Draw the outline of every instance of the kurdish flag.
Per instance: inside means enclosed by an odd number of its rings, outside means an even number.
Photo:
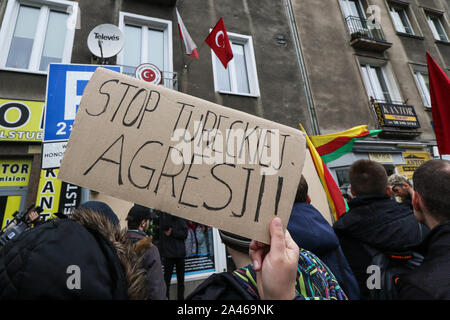
[[[345,201],[340,190],[324,162],[311,141],[306,132],[301,124],[299,124],[301,129],[305,134],[308,147],[317,172],[320,179],[323,187],[327,196],[327,198],[334,220],[337,221],[348,209],[347,203]]]
[[[367,125],[360,125],[362,126],[357,126],[345,131],[325,135],[311,136],[310,138],[312,143],[316,148],[318,153],[322,158],[325,163],[335,160],[347,153],[352,152],[353,145],[356,140],[360,140],[372,136],[376,135],[383,130],[367,130]]]

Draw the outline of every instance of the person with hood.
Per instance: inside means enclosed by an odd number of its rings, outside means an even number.
[[[103,202],[89,201],[78,208],[66,219],[53,219],[34,228],[27,230],[14,239],[8,242],[0,251],[0,299],[24,299],[28,300],[41,299],[62,299],[116,300],[141,299],[146,298],[145,271],[139,267],[141,262],[132,245],[128,244],[125,230],[120,229],[119,220],[110,207]]]
[[[359,299],[359,287],[340,245],[339,240],[333,229],[318,210],[311,204],[311,200],[308,194],[308,185],[306,180],[302,174],[297,191],[292,211],[287,227],[293,239],[298,246],[312,252],[316,255],[328,266],[335,276],[339,283],[346,293],[349,299],[354,300]]]
[[[128,227],[127,236],[131,243],[135,244],[136,251],[139,255],[143,255],[142,267],[147,271],[147,299],[152,300],[167,300],[166,291],[166,287],[159,251],[157,247],[153,245],[152,240],[145,232],[148,229],[152,216],[149,208],[136,204],[130,210],[126,219]]]
[[[176,267],[177,285],[177,300],[184,300],[184,293],[185,287],[184,283],[185,261],[186,252],[185,241],[188,235],[188,227],[186,221],[183,219],[160,211],[160,227],[161,231],[160,240],[160,252],[164,268],[164,277],[167,289],[167,297],[169,300],[170,290],[170,284],[174,266]]]
[[[391,252],[395,253],[407,251],[421,243],[429,229],[417,221],[409,207],[397,202],[391,198],[392,190],[388,185],[388,179],[386,171],[382,165],[370,160],[358,160],[351,165],[349,173],[351,192],[354,197],[348,204],[350,209],[334,223],[333,227],[339,239],[343,251],[358,282],[360,289],[361,299],[369,299],[371,295],[366,281],[370,275],[367,271],[368,266],[373,262],[369,247],[382,252]]]
[[[450,190],[450,161],[444,160],[431,160],[424,163],[415,171],[413,176],[414,188],[412,202],[416,219],[423,222],[430,228],[430,232],[421,246],[421,251],[424,255],[424,261],[418,268],[411,272],[403,275],[399,275],[398,279],[395,281],[399,299],[412,300],[450,300],[450,277],[448,271],[450,267],[450,200],[449,196]]]

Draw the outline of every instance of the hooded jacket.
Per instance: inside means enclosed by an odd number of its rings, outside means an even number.
[[[330,269],[347,295],[352,300],[359,299],[359,288],[357,282],[340,246],[339,240],[330,224],[324,218],[318,210],[311,205],[306,203],[294,203],[291,215],[288,223],[287,228],[291,236],[298,246],[311,252],[318,256]]]
[[[423,240],[429,229],[416,220],[411,209],[403,204],[398,203],[384,195],[365,195],[356,197],[348,203],[350,210],[346,213],[335,223],[333,227],[340,241],[344,253],[359,284],[362,298],[369,298],[369,292],[366,285],[367,276],[368,278],[367,268],[371,263],[371,256],[365,249],[363,244],[370,246],[382,252],[401,253],[406,251],[420,244]]]
[[[116,299],[142,299],[146,297],[146,291],[145,270],[140,268],[141,260],[135,251],[134,247],[127,242],[126,231],[115,225],[103,215],[90,209],[81,208],[76,210],[68,219],[53,219],[37,227],[25,231],[18,237],[7,243],[0,251],[0,299],[103,299],[107,300]]]
[[[167,300],[166,291],[166,285],[164,279],[163,268],[162,268],[160,256],[158,248],[153,244],[151,238],[149,237],[143,232],[139,230],[128,230],[127,236],[130,241],[135,244],[136,251],[138,255],[143,256],[142,266],[147,272],[146,279],[147,277],[147,298],[151,300]]]

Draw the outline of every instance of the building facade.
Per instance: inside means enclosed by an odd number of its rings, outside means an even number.
[[[368,125],[368,129],[384,129],[377,137],[355,142],[352,152],[328,164],[338,184],[344,189],[348,184],[348,167],[357,159],[371,159],[381,162],[389,173],[398,172],[411,177],[413,171],[421,162],[437,156],[435,138],[432,125],[431,105],[428,86],[426,52],[430,53],[446,72],[450,71],[449,15],[449,0],[331,0],[327,1],[291,0],[291,5],[307,75],[315,118],[319,130],[309,134],[327,134],[346,130],[358,125]]]
[[[130,203],[56,180],[57,169],[42,170],[42,146],[49,63],[96,65],[104,64],[121,66],[123,73],[134,76],[136,67],[144,63],[152,63],[162,71],[162,85],[181,92],[296,128],[300,122],[310,135],[333,133],[359,125],[368,125],[369,129],[384,129],[378,136],[355,143],[352,152],[328,164],[334,177],[343,190],[348,186],[348,168],[356,159],[371,159],[381,162],[389,173],[399,172],[409,176],[420,163],[436,156],[425,53],[429,52],[448,74],[450,66],[449,0],[256,0],[100,0],[96,1],[36,0],[0,0],[0,153],[0,219],[3,227],[15,210],[23,210],[32,205],[41,205],[47,214],[72,208],[87,200],[105,200],[120,217],[123,225]],[[87,43],[90,32],[100,24],[116,25],[124,35],[124,46],[118,54],[106,59],[93,55]],[[226,70],[204,41],[221,16],[225,24],[235,56]],[[211,264],[207,271],[223,271],[226,266],[223,258],[224,252],[216,231],[209,230],[207,245]],[[187,56],[178,30],[176,8],[197,47],[199,59]],[[187,280],[194,288],[209,272],[193,273]]]
[[[121,66],[123,73],[134,76],[136,67],[144,63],[152,63],[162,71],[162,85],[209,101],[297,128],[300,121],[310,131],[309,113],[307,109],[302,72],[297,59],[292,27],[284,1],[260,1],[238,0],[221,1],[187,0],[113,0],[88,1],[43,0],[1,0],[0,5],[0,126],[0,158],[4,181],[0,181],[0,221],[5,225],[15,210],[23,210],[32,205],[40,205],[48,217],[54,212],[72,208],[87,200],[105,200],[120,217],[123,225],[130,203],[62,182],[56,179],[58,169],[43,170],[42,140],[44,128],[44,105],[47,101],[48,67],[50,63],[94,65],[104,64]],[[93,55],[88,46],[88,36],[95,27],[102,24],[116,25],[124,35],[124,46],[118,54],[106,59]],[[225,23],[235,57],[225,70],[204,40],[221,16]],[[197,47],[199,60],[187,56],[177,25],[176,7]],[[224,249],[214,231],[214,243],[208,241],[209,253],[214,253],[212,270],[223,271],[226,265],[223,260]],[[187,281],[202,279],[206,274],[193,272]],[[64,125],[57,128],[62,133],[70,129]],[[209,232],[206,238],[212,238]]]

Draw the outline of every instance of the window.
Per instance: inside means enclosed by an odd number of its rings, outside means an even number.
[[[369,98],[372,98],[379,102],[388,103],[401,103],[401,98],[398,90],[392,75],[389,69],[385,66],[378,66],[367,64],[361,64],[361,70],[363,78]]]
[[[414,33],[405,8],[396,7],[392,6],[390,9],[390,13],[395,26],[396,31],[407,34],[414,35]]]
[[[359,32],[364,31],[368,34],[368,28],[364,11],[360,1],[358,0],[340,0],[341,7],[344,15],[345,20],[349,30],[350,34],[352,34],[359,31]]]
[[[233,58],[228,64],[226,70],[213,51],[211,49],[213,67],[215,90],[222,93],[226,93],[253,96],[259,96],[259,90],[255,59],[253,50],[252,39],[250,36],[240,35],[228,32],[228,36],[230,41],[233,53]]]
[[[439,41],[448,42],[448,38],[446,33],[444,27],[442,20],[442,16],[435,15],[431,14],[427,14],[427,20],[432,32],[435,39]]]
[[[421,96],[425,107],[430,108],[431,108],[431,102],[429,88],[429,79],[428,75],[419,71],[416,71],[414,75],[415,75],[415,79]]]
[[[0,34],[0,67],[13,70],[18,70],[36,72],[47,72],[49,63],[70,63],[72,49],[75,29],[75,25],[78,9],[78,3],[70,1],[54,0],[26,2],[21,0],[10,0],[7,6]]]
[[[117,57],[117,64],[122,65],[124,73],[134,76],[136,67],[143,63],[151,63],[157,66],[161,71],[163,75],[163,84],[168,87],[173,88],[173,82],[174,76],[173,72],[172,49],[172,25],[171,21],[132,14],[121,12],[120,15],[119,28],[123,31],[125,38],[124,47]]]
[[[360,1],[358,0],[340,0],[341,6],[344,13],[344,17],[346,18],[351,17],[356,17],[361,19],[365,19],[366,18]]]

